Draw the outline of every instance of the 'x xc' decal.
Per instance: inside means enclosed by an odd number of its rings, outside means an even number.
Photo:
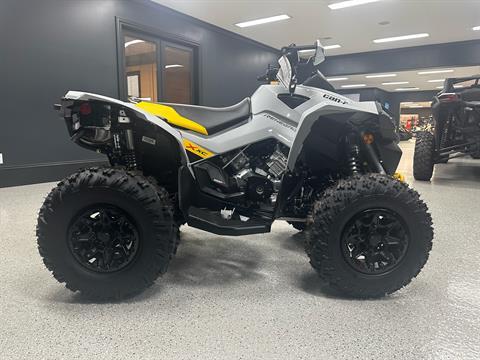
[[[215,154],[206,149],[202,148],[201,146],[197,145],[190,141],[186,139],[183,139],[183,143],[186,150],[202,158],[207,158],[215,155]]]

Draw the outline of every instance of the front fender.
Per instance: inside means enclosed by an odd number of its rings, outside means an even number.
[[[297,133],[289,153],[287,167],[291,172],[295,169],[301,153],[306,151],[308,147],[315,149],[314,153],[318,157],[318,161],[324,161],[327,168],[338,163],[339,157],[339,137],[347,132],[350,122],[358,122],[364,121],[378,114],[376,107],[374,106],[368,111],[360,111],[350,106],[333,105],[321,103],[311,109],[302,115],[298,126]]]

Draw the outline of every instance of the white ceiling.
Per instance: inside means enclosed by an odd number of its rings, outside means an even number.
[[[378,75],[376,74],[368,74],[354,75],[342,74],[333,78],[347,77],[347,80],[335,81],[331,81],[331,84],[338,89],[355,91],[356,89],[372,87],[376,87],[393,93],[397,88],[416,87],[414,91],[425,90],[438,90],[437,87],[442,86],[444,82],[430,82],[427,80],[441,80],[446,78],[461,77],[465,77],[480,74],[480,66],[472,66],[468,67],[454,67],[431,69],[421,69],[404,71],[391,72],[387,74],[393,74],[397,75],[393,77],[373,78],[366,78],[367,75]],[[453,72],[422,75],[417,73],[421,71],[438,70],[454,70]],[[365,87],[351,88],[342,88],[342,85],[352,85],[355,84],[365,84]],[[382,85],[382,83],[391,82],[404,82],[408,80],[408,84],[390,85]]]
[[[480,39],[480,31],[473,31],[471,27],[480,25],[480,0],[386,0],[338,10],[330,10],[327,5],[338,0],[210,0],[151,0],[184,13],[276,48],[280,48],[291,43],[302,44],[311,44],[319,37],[324,45],[340,44],[342,48],[326,51],[331,55],[353,53],[430,44],[476,39]],[[245,28],[239,28],[233,24],[240,22],[278,15],[287,13],[292,19]],[[412,34],[416,33],[429,33],[431,37],[419,39],[378,44],[372,43],[373,39]],[[386,25],[379,25],[385,21],[390,23]]]

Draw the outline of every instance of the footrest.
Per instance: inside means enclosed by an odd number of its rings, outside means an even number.
[[[187,223],[190,226],[203,230],[220,235],[239,236],[252,234],[265,233],[270,231],[270,223],[250,219],[246,221],[242,221],[238,219],[232,219],[228,220],[223,218],[220,213],[220,211],[212,211],[205,209],[190,207],[188,213]]]

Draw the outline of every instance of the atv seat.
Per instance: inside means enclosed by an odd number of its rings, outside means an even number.
[[[137,106],[151,113],[164,119],[173,126],[194,131],[206,135],[211,135],[234,126],[242,123],[249,119],[251,115],[251,105],[250,98],[246,98],[238,103],[228,107],[218,108],[181,104],[139,102]]]
[[[206,130],[207,134],[211,135],[239,124],[243,122],[249,118],[251,114],[250,98],[245,98],[244,100],[232,106],[220,108],[206,107],[192,105],[178,104],[163,104],[171,107],[182,116],[195,122],[203,126]]]

